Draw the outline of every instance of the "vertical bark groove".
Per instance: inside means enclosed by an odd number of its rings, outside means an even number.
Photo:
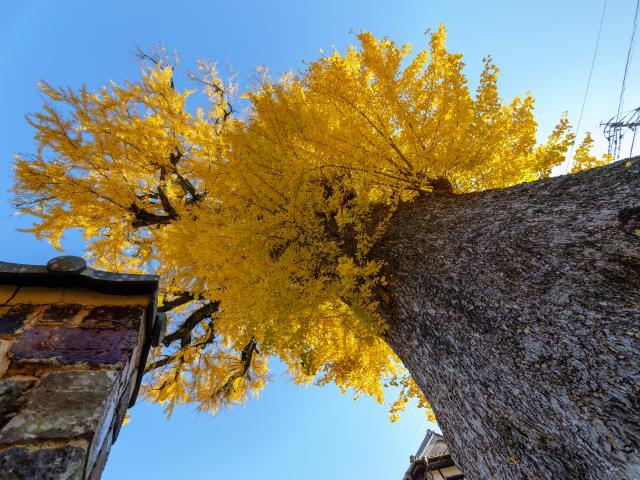
[[[640,161],[636,158],[629,165],[626,161],[573,175],[463,196],[423,197],[399,210],[374,254],[387,262],[388,291],[392,300],[380,308],[389,325],[387,340],[429,398],[458,463],[470,479],[640,479]]]

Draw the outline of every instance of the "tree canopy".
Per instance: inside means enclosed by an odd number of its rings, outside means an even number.
[[[498,96],[497,68],[488,56],[475,92],[468,86],[461,54],[447,52],[443,25],[430,36],[428,48],[411,56],[411,47],[363,33],[356,35],[360,45],[319,57],[299,73],[287,73],[275,81],[262,69],[258,82],[237,98],[234,85],[223,82],[212,63],[201,62],[192,91],[174,87],[174,68],[160,57],[146,63],[138,80],[119,85],[113,82],[97,91],[39,85],[46,101],[41,111],[29,116],[39,148],[35,155],[16,157],[15,201],[20,210],[37,218],[30,231],[58,246],[65,229],[82,229],[94,267],[126,272],[156,272],[162,276],[161,310],[170,312],[171,330],[154,354],[145,395],[169,406],[193,401],[206,411],[242,401],[268,383],[268,358],[278,356],[296,382],[333,383],[358,395],[371,395],[382,403],[386,383],[402,387],[400,397],[390,408],[393,418],[411,396],[427,406],[423,395],[384,340],[385,324],[376,311],[386,280],[380,273],[383,263],[369,254],[397,206],[418,196],[463,194],[545,178],[562,161],[575,140],[567,117],[562,118],[544,143],[539,144],[531,94],[506,101]],[[576,150],[573,172],[609,161],[591,156],[591,135]],[[191,108],[197,90],[209,96],[206,106]]]

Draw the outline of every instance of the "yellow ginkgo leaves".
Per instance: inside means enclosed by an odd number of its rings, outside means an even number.
[[[545,143],[537,146],[532,96],[505,101],[498,95],[496,67],[487,57],[478,87],[472,93],[463,72],[462,55],[447,52],[444,26],[431,35],[429,48],[410,57],[411,48],[365,33],[358,35],[360,46],[322,56],[301,72],[272,81],[263,72],[257,85],[244,94],[251,106],[244,116],[234,116],[232,86],[222,83],[213,65],[202,62],[198,79],[211,104],[192,113],[186,104],[193,91],[173,88],[173,69],[159,63],[145,69],[140,81],[110,86],[95,92],[40,86],[48,101],[40,112],[29,117],[39,145],[37,156],[16,158],[16,202],[21,210],[37,217],[31,232],[56,244],[66,229],[82,229],[95,265],[109,270],[154,271],[162,275],[162,303],[172,314],[171,334],[164,347],[153,354],[154,371],[146,389],[147,395],[171,408],[180,403],[195,402],[208,411],[245,400],[268,382],[267,358],[277,356],[297,382],[333,383],[383,402],[385,382],[400,387],[401,395],[391,409],[394,418],[412,396],[426,400],[383,339],[386,326],[377,313],[377,293],[387,280],[380,275],[383,264],[370,254],[398,205],[420,195],[429,195],[443,188],[455,195],[545,178],[561,162],[574,139],[567,118],[562,118]],[[577,150],[575,171],[600,164],[588,153],[592,142],[589,136]]]

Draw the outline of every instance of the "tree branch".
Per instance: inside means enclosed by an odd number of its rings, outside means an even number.
[[[170,334],[165,336],[161,343],[165,346],[169,346],[174,342],[180,340],[182,344],[186,344],[190,343],[192,330],[203,320],[210,317],[218,311],[221,301],[213,301],[202,306],[190,314],[176,330]]]
[[[177,167],[178,162],[181,160],[184,154],[183,152],[176,148],[175,152],[170,153],[169,158],[170,163],[173,167],[172,171],[185,194],[191,196],[190,202],[194,203],[204,196],[203,194],[197,192],[195,187],[192,182],[183,176],[179,171]]]
[[[161,359],[151,363],[146,366],[145,371],[147,373],[158,368],[168,365],[180,358],[183,346],[181,348],[172,354],[166,356]],[[208,345],[214,342],[216,338],[215,331],[213,327],[213,323],[212,320],[207,329],[205,338],[199,342],[188,346],[195,349],[200,349],[200,352]]]
[[[179,357],[178,353],[172,355],[170,355],[163,358],[159,360],[146,365],[145,372],[147,373],[158,368],[165,366],[171,363]]]
[[[170,223],[178,217],[177,214],[173,215],[159,215],[148,211],[141,208],[134,203],[130,205],[128,210],[134,214],[134,219],[132,222],[132,227],[137,228],[154,225],[162,225]]]
[[[249,372],[254,355],[254,354],[259,353],[255,337],[252,337],[248,344],[243,349],[241,353],[241,363],[242,367],[241,370],[232,373],[222,385],[218,388],[214,394],[214,396],[222,394],[224,396],[226,396],[236,380],[244,376]]]
[[[175,294],[175,298],[168,300],[162,300],[162,306],[158,307],[157,311],[165,313],[177,307],[185,304],[191,301],[197,300],[202,300],[201,296],[196,297],[193,293],[189,292],[182,292]]]

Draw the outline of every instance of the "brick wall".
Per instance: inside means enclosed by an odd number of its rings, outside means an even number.
[[[74,287],[55,288],[0,285],[0,479],[99,479],[112,443],[118,434],[135,388],[138,368],[144,368],[145,340],[148,336],[146,317],[151,295],[111,295]]]

